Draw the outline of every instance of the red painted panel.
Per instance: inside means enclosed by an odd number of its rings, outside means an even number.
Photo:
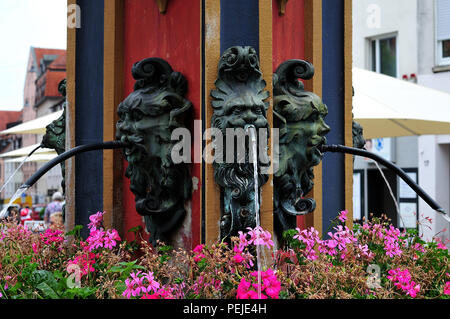
[[[124,60],[125,74],[124,92],[125,96],[132,92],[135,81],[131,75],[131,68],[134,63],[148,57],[160,57],[169,62],[174,70],[180,72],[188,79],[188,92],[186,98],[192,102],[194,107],[194,119],[201,120],[201,4],[201,0],[189,1],[188,5],[186,1],[169,1],[166,14],[159,14],[156,0],[124,0],[124,7],[125,26],[124,35]],[[192,203],[192,238],[186,238],[184,247],[189,248],[200,243],[201,193],[201,169],[200,164],[192,164],[191,170],[192,176],[198,178],[198,186],[194,188]],[[134,196],[129,189],[129,180],[124,177],[124,193],[123,198],[125,231],[138,225],[143,225],[142,218],[135,210]],[[128,234],[126,238],[133,241],[132,235]],[[143,234],[147,240],[147,235]]]
[[[278,0],[273,0],[272,6],[273,10],[273,71],[275,71],[282,62],[289,59],[305,59],[305,36],[304,13],[304,0],[288,1],[286,5],[286,13],[281,17],[278,12]],[[297,224],[301,229],[306,228],[305,217],[300,215],[297,219]]]

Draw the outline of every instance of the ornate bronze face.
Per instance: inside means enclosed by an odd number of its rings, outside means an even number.
[[[177,128],[184,127],[192,104],[183,97],[187,89],[187,84],[184,76],[177,72],[173,72],[169,64],[160,58],[149,58],[134,64],[132,71],[133,76],[136,80],[135,89],[118,107],[117,138],[130,145],[124,149],[124,154],[129,164],[126,171],[126,175],[131,181],[131,191],[135,194],[136,208],[137,212],[145,217],[147,229],[150,233],[150,242],[155,245],[157,240],[169,242],[168,234],[183,218],[185,214],[184,203],[191,197],[191,182],[189,168],[186,163],[174,164],[171,157],[171,152],[175,142],[171,140],[172,131]]]
[[[313,188],[313,166],[319,165],[323,155],[320,150],[320,146],[326,143],[325,135],[331,130],[324,120],[328,112],[327,108],[318,96],[311,92],[305,91],[302,83],[298,79],[310,79],[314,74],[314,68],[310,63],[300,60],[288,60],[280,65],[274,75],[274,127],[280,128],[280,158],[279,169],[274,176],[274,210],[277,217],[275,221],[278,229],[282,231],[295,227],[295,216],[305,214],[315,210],[315,200],[302,198]]]
[[[228,128],[243,129],[252,124],[256,129],[269,127],[266,115],[268,104],[265,100],[270,94],[264,90],[266,84],[262,77],[256,52],[252,47],[231,47],[224,52],[220,60],[218,70],[218,78],[215,83],[217,89],[210,92],[214,100],[212,104],[214,111],[211,121],[211,126],[220,130],[225,138],[232,138],[227,133]],[[248,227],[256,227],[256,214],[260,213],[255,205],[254,176],[253,164],[248,159],[249,144],[245,144],[246,154],[245,163],[237,163],[237,155],[233,153],[234,163],[214,162],[215,180],[221,188],[222,200],[221,239],[236,235],[239,230],[244,230]],[[259,189],[268,179],[268,175],[258,172],[258,183]],[[235,150],[223,150],[230,152]]]

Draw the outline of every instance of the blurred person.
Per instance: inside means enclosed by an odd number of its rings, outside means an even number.
[[[21,224],[24,225],[24,222],[32,220],[31,213],[32,215],[32,210],[30,208],[28,204],[25,204],[23,208],[20,211],[20,216]]]
[[[62,213],[63,199],[63,195],[59,192],[55,192],[52,196],[52,202],[48,204],[45,210],[44,216],[44,220],[47,225],[48,223],[49,225],[52,214],[57,213],[57,212]]]
[[[50,228],[54,228],[58,229],[62,227],[63,225],[63,219],[62,212],[54,212],[50,217]]]

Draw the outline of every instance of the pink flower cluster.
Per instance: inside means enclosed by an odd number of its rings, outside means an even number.
[[[90,215],[89,219],[90,221],[91,222],[87,225],[91,232],[96,230],[96,229],[101,227],[103,222],[103,215],[106,213],[104,212],[97,212],[96,214]]]
[[[69,269],[70,265],[74,264],[80,267],[80,272],[82,277],[87,276],[89,272],[95,272],[95,270],[93,266],[96,262],[95,257],[96,257],[94,253],[87,253],[89,254],[85,254],[78,256],[73,260],[69,260],[67,269]]]
[[[101,226],[103,221],[103,216],[106,212],[98,212],[89,217],[91,223],[88,224],[88,228],[90,229],[90,234],[86,241],[87,246],[84,248],[91,252],[91,251],[102,247],[111,250],[117,245],[117,241],[120,241],[121,239],[118,233],[115,229],[105,231]]]
[[[250,274],[253,278],[249,282],[244,278],[242,278],[237,290],[237,299],[267,299],[270,298],[274,299],[278,299],[281,288],[281,283],[277,279],[275,274],[272,269],[268,269],[268,270],[264,272],[260,272],[261,278],[261,294],[260,298],[258,298],[258,293],[259,283],[252,283],[252,281],[256,281],[258,277],[258,272],[256,271]]]
[[[16,226],[5,230],[1,232],[0,239],[0,241],[2,241],[7,237],[12,240],[20,240],[28,237],[33,233],[27,229],[29,228],[23,226],[23,225],[20,224]]]
[[[117,245],[117,241],[122,240],[115,229],[105,231],[102,229],[95,229],[97,230],[91,231],[90,236],[86,240],[87,246],[87,250],[92,251],[99,248],[103,247],[111,250]]]
[[[241,231],[238,232],[240,241],[239,244],[239,250],[242,251],[248,246],[252,244],[256,246],[265,246],[270,249],[274,244],[271,238],[271,234],[269,231],[265,231],[261,226],[258,226],[253,229],[249,227],[247,228],[248,232],[244,233]]]
[[[413,246],[414,250],[415,250],[422,253],[425,253],[426,251],[423,245],[419,243],[417,243]]]
[[[141,271],[137,271],[130,274],[130,278],[126,279],[125,282],[126,286],[126,290],[123,292],[123,296],[129,299],[133,296],[134,297],[139,297],[144,294],[145,296],[152,292],[161,294],[159,290],[160,286],[158,282],[154,280],[153,272],[143,273]],[[148,298],[151,299],[158,299],[156,298]]]
[[[399,256],[401,255],[403,251],[401,250],[400,243],[400,239],[398,238],[400,235],[400,230],[396,228],[391,225],[384,235],[384,243],[385,245],[384,250],[386,251],[386,255],[392,258],[395,256]]]
[[[326,240],[321,240],[319,236],[319,232],[312,227],[308,229],[302,230],[296,228],[298,234],[293,237],[306,245],[305,249],[302,251],[305,257],[310,260],[316,260],[318,257],[314,248],[317,243],[318,246],[318,252],[331,256],[337,256],[340,254],[340,259],[345,259],[348,253],[348,249],[347,245],[352,245],[356,247],[358,251],[358,257],[363,256],[371,258],[375,255],[369,250],[367,245],[358,244],[357,238],[355,237],[353,232],[346,226],[337,225],[339,226],[334,227],[335,233],[329,232],[328,235],[330,238]]]
[[[443,293],[446,295],[450,295],[450,281],[447,281],[445,284]]]
[[[340,258],[344,260],[348,252],[347,244],[352,244],[357,243],[357,239],[354,236],[353,231],[349,230],[347,226],[344,227],[340,225],[336,226],[338,227],[334,227],[335,233],[329,232],[328,235],[330,239],[322,241],[319,245],[319,250],[321,253],[325,253],[331,256],[337,256],[340,252]]]
[[[163,289],[159,289],[158,291],[152,294],[145,293],[140,299],[174,299],[174,298],[169,291]]]
[[[314,248],[316,244],[321,244],[322,242],[319,236],[319,232],[312,227],[304,230],[300,230],[300,228],[296,228],[298,234],[293,237],[293,238],[298,240],[305,244],[307,246],[306,247],[303,251],[304,256],[308,259],[311,260],[316,260],[318,257],[315,252]]]
[[[395,268],[397,269],[392,269],[388,271],[389,275],[387,278],[392,281],[397,288],[402,290],[407,293],[405,295],[409,295],[413,298],[415,298],[420,290],[420,284],[415,285],[417,284],[415,282],[411,280],[411,275],[408,269],[403,270],[403,271],[399,268]]]
[[[347,216],[348,212],[346,209],[345,211],[341,211],[341,212],[338,217],[338,218],[341,222],[345,222],[347,220]]]
[[[194,261],[197,263],[201,261],[202,259],[206,257],[203,253],[204,245],[197,245],[193,250],[194,254],[195,253],[194,257]]]
[[[44,234],[41,235],[41,239],[46,245],[50,245],[54,243],[57,244],[59,244],[63,242],[64,240],[63,232],[59,230],[55,230],[47,229]]]

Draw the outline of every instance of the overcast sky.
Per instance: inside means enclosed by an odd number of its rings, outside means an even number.
[[[66,0],[0,0],[0,41],[1,45],[0,56],[0,110],[21,110],[23,106],[23,93],[26,71],[26,66],[30,50],[30,46],[49,48],[66,49],[66,29],[67,17]]]

